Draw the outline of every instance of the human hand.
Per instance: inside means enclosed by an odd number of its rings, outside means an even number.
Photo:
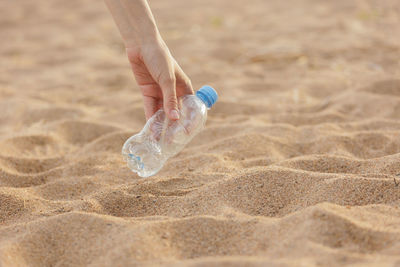
[[[127,47],[126,51],[136,80],[139,86],[143,96],[145,115],[147,120],[159,109],[163,107],[167,115],[170,120],[179,120],[179,115],[177,98],[187,94],[194,94],[190,80],[180,67],[172,56],[164,41],[159,37],[155,39],[139,46]]]
[[[193,90],[189,79],[174,59],[160,35],[150,8],[146,0],[105,0],[106,3],[113,17],[124,40],[128,58],[131,64],[134,75],[143,95],[145,114],[147,120],[159,109],[163,106],[167,115],[170,120],[177,120],[179,117],[177,97],[187,94],[193,94]]]

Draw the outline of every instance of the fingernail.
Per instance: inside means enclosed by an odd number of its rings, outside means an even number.
[[[179,115],[178,111],[174,109],[175,110],[171,110],[170,113],[170,118],[174,120],[178,120],[179,119]]]

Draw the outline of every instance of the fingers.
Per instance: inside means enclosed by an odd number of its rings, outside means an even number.
[[[150,119],[157,110],[161,108],[162,104],[160,100],[160,99],[155,98],[150,96],[143,96],[144,109],[145,113],[146,120]]]
[[[176,79],[174,76],[170,75],[164,75],[166,76],[161,76],[160,79],[159,83],[163,94],[163,103],[164,109],[167,115],[170,120],[178,120],[179,118],[178,105],[176,91]]]
[[[143,55],[144,63],[149,72],[154,80],[159,86],[161,88],[163,101],[163,106],[168,118],[171,120],[178,120],[179,118],[178,105],[176,91],[176,84],[175,69],[174,62],[168,50],[165,46],[161,44],[158,46],[153,46],[149,47],[143,51]]]
[[[173,121],[178,120],[180,116],[177,97],[193,93],[192,85],[189,79],[171,55],[168,49],[164,43],[160,43],[161,44],[148,45],[139,50],[127,51],[129,55],[131,55],[130,59],[132,67],[136,80],[141,88],[144,96],[152,97],[155,99],[146,98],[145,107],[146,120],[161,106],[156,100],[162,98],[163,106],[166,114],[169,119]]]
[[[183,71],[179,65],[175,62],[175,68],[176,84],[177,97],[184,95],[189,94],[194,94],[193,88],[190,80],[187,76]]]

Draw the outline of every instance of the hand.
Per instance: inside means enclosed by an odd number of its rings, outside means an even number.
[[[163,107],[170,121],[179,119],[177,97],[187,94],[193,94],[191,82],[171,55],[167,47],[161,37],[149,6],[146,0],[106,0],[106,3],[113,17],[124,40],[127,53],[134,75],[143,95],[145,114],[147,121],[159,108]]]
[[[143,96],[145,115],[147,120],[159,109],[163,106],[167,115],[170,120],[178,120],[179,118],[177,97],[193,93],[191,82],[172,56],[163,40],[159,37],[152,41],[140,46],[131,47],[127,47],[126,51],[136,80],[141,90]]]

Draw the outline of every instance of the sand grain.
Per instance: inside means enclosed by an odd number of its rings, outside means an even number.
[[[157,176],[143,179],[130,172],[122,160],[120,149],[126,139],[143,127],[144,121],[141,98],[131,74],[120,37],[103,3],[85,3],[77,0],[29,1],[0,1],[0,40],[0,217],[0,266],[138,266],[163,264],[169,266],[393,266],[400,264],[400,78],[400,4],[396,0],[366,1],[269,1],[153,0],[151,4],[162,33],[172,52],[197,87],[210,82],[219,91],[220,100],[210,112],[206,129],[178,155],[169,161]]]

